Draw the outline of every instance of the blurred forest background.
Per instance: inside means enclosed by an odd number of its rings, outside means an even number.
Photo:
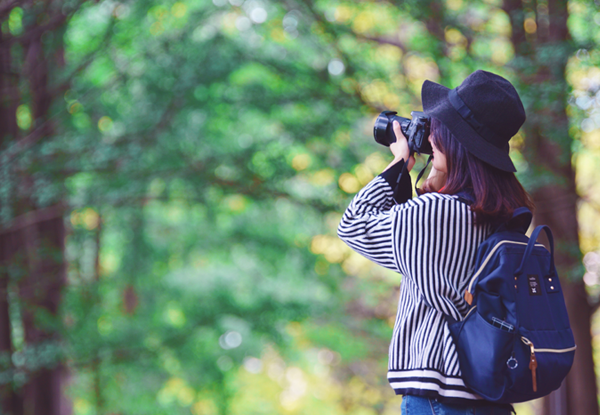
[[[420,87],[426,78],[454,88],[475,68],[497,72],[516,84],[528,112],[527,124],[513,142],[512,152],[520,178],[537,202],[536,222],[552,225],[557,241],[557,259],[578,348],[575,365],[563,387],[545,400],[516,406],[519,414],[599,414],[594,359],[600,351],[600,323],[595,316],[600,292],[600,6],[599,0],[326,0],[98,0],[0,0],[0,413],[10,415],[190,414],[195,415],[273,414],[398,415],[400,402],[386,382],[387,351],[401,279],[350,252],[335,236],[337,224],[352,195],[382,170],[391,158],[387,150],[372,141],[372,124],[379,111],[392,108],[405,116],[421,108]]]

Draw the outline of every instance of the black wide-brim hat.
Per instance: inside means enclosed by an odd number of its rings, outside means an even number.
[[[441,121],[461,144],[473,155],[484,162],[503,171],[516,172],[516,169],[509,155],[509,141],[519,130],[526,118],[524,107],[516,90],[510,82],[501,76],[483,70],[479,70],[469,75],[456,89],[451,89],[431,81],[425,81],[422,88],[422,100],[424,112],[428,115]]]

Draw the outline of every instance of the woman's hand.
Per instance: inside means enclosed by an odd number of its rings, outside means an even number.
[[[425,188],[429,190],[429,191],[433,191],[437,192],[445,186],[447,177],[446,173],[438,170],[432,166],[430,173],[423,186]]]
[[[408,159],[407,170],[410,171],[415,163],[415,158],[410,156],[410,151],[408,145],[407,139],[402,132],[399,124],[397,121],[393,121],[393,127],[396,138],[396,141],[389,146],[390,150],[394,156],[394,160],[390,164],[384,171],[401,160],[407,161]]]

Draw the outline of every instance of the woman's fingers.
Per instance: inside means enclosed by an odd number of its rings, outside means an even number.
[[[393,128],[396,138],[396,142],[390,144],[390,149],[393,154],[396,158],[403,158],[404,160],[408,160],[410,152],[408,147],[408,143],[401,130],[398,122],[394,120],[393,124]]]
[[[393,129],[397,139],[397,141],[399,137],[404,137],[404,135],[402,133],[400,125],[398,122],[399,121],[394,120],[393,123]]]

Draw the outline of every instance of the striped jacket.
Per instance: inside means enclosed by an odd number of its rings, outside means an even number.
[[[389,351],[388,379],[396,394],[419,395],[452,404],[482,399],[467,388],[462,379],[457,353],[444,316],[449,315],[458,320],[465,316],[468,306],[462,296],[473,271],[477,247],[490,233],[490,227],[476,225],[470,207],[456,196],[432,193],[410,200],[411,190],[410,179],[396,183],[404,165],[401,161],[377,177],[356,195],[344,214],[338,229],[338,236],[357,252],[376,263],[403,275],[396,319]],[[401,176],[409,177],[406,171]]]

